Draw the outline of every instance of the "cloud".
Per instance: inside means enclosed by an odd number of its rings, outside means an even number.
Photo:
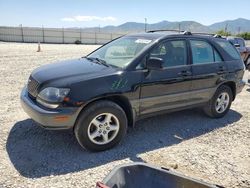
[[[62,18],[61,21],[72,22],[76,21],[75,20],[74,18],[65,17],[67,18]]]
[[[72,22],[84,22],[97,21],[112,22],[118,20],[114,17],[110,16],[106,17],[90,16],[83,16],[77,15],[79,16],[70,17],[66,17],[61,19],[61,21]]]

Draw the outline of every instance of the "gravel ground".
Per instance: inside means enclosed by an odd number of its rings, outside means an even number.
[[[185,175],[227,187],[250,187],[250,89],[247,85],[234,102],[228,114],[223,119],[211,119],[207,117],[198,109],[182,111],[139,121],[134,129],[130,129],[126,138],[121,145],[111,150],[99,153],[90,153],[80,148],[71,131],[50,131],[42,129],[25,114],[21,108],[19,101],[19,93],[27,80],[31,71],[38,66],[60,60],[81,57],[98,46],[41,44],[42,52],[37,53],[37,44],[0,43],[0,78],[1,90],[0,101],[1,105],[0,112],[1,127],[0,132],[0,187],[79,187],[83,188],[94,187],[96,181],[103,179],[114,166],[135,161],[140,161],[170,168]]]

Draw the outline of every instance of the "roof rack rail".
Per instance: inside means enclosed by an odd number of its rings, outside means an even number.
[[[222,38],[222,36],[218,34],[213,33],[197,32],[193,32],[181,30],[169,29],[162,29],[160,30],[151,30],[146,32],[149,33],[160,32],[169,31],[176,32],[180,33],[184,35],[194,35],[192,34],[200,35],[204,35],[211,36],[215,38]]]
[[[168,29],[161,29],[159,30],[150,30],[146,32],[149,33],[160,32],[169,31],[181,33],[186,32],[182,30]]]
[[[184,30],[183,35],[191,35],[193,34],[189,31],[185,31]]]
[[[222,38],[222,36],[218,34],[212,33],[207,33],[199,32],[195,32],[191,34],[204,35],[211,36],[215,38]]]
[[[223,38],[221,35],[217,34],[216,34],[212,37],[219,38]]]
[[[200,32],[193,32],[193,34],[202,35],[214,36],[215,34],[214,33],[210,33]]]

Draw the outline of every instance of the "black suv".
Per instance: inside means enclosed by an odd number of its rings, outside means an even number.
[[[33,71],[21,95],[22,106],[29,116],[44,127],[50,129],[68,129],[73,128],[76,138],[81,146],[93,151],[99,151],[108,149],[119,143],[126,133],[127,127],[133,125],[139,119],[162,113],[196,107],[203,107],[207,115],[216,118],[223,117],[228,111],[232,102],[244,86],[243,77],[245,67],[239,53],[231,43],[219,37],[208,36],[186,32],[178,34],[167,34],[163,32],[150,32],[123,36],[104,45],[85,57],[78,59],[43,66]]]

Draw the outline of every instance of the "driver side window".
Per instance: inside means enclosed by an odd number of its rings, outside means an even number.
[[[167,41],[162,43],[157,46],[150,52],[149,57],[155,57],[163,59],[164,63],[163,62],[163,67],[170,67],[186,65],[187,63],[187,53],[186,42],[183,40],[174,40],[172,41]]]

